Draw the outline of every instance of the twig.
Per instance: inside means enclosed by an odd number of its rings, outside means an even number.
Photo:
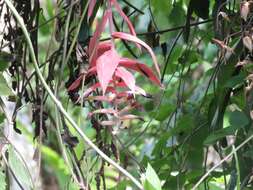
[[[71,16],[72,14],[73,4],[71,3],[69,11],[67,16],[67,20],[66,22],[64,35],[63,52],[62,63],[60,67],[60,73],[55,86],[55,90],[54,94],[57,98],[58,96],[59,84],[60,84],[64,67],[68,61],[73,49],[77,39],[82,22],[88,6],[88,2],[82,14],[81,20],[79,22],[78,27],[75,34],[74,38],[69,49],[67,50],[68,39],[70,22]],[[56,113],[57,119],[57,130],[59,142],[62,147],[63,154],[65,154],[65,160],[67,161],[72,173],[78,173],[76,174],[75,175],[75,180],[80,183],[80,187],[81,185],[83,189],[87,189],[85,186],[86,180],[82,174],[81,175],[81,170],[78,166],[78,165],[72,157],[71,155],[71,159],[73,164],[73,168],[72,170],[70,162],[66,155],[67,153],[63,144],[63,143],[60,132],[60,125],[59,127],[60,122],[58,121],[59,119],[58,117],[62,118],[61,115],[59,117],[58,113]],[[62,119],[62,125],[65,126],[64,119]],[[57,106],[55,110],[57,112],[58,112]]]
[[[65,10],[58,13],[53,16],[47,20],[36,27],[33,27],[30,31],[29,29],[29,33],[34,32],[36,30],[37,30],[42,27],[53,21],[66,10],[70,8],[71,7],[66,7],[66,8]],[[14,42],[18,40],[23,38],[23,36],[19,36],[17,37],[13,39],[12,38],[12,42]],[[0,48],[0,51],[9,45],[11,42],[7,43]],[[64,17],[63,15],[62,17]]]
[[[9,138],[4,135],[4,138],[8,143],[9,144],[13,147],[14,151],[18,154],[17,155],[21,161],[29,176],[32,187],[34,188],[36,187],[33,180],[32,176],[31,171],[30,171],[26,161],[25,160],[21,153],[21,151],[20,153],[17,147],[15,147],[15,146],[10,140]]]
[[[184,29],[185,25],[180,25],[182,26],[179,26],[167,29],[157,31],[147,32],[143,32],[137,33],[137,36],[144,36],[157,34],[161,34],[169,32],[178,31],[176,30]],[[195,26],[196,26],[210,22],[214,21],[212,20],[214,19],[209,19],[199,22],[192,23],[191,22],[190,27]],[[109,37],[105,38],[104,38],[99,41],[106,41],[112,39]]]
[[[123,0],[121,1],[123,2],[128,5],[128,6],[132,8],[136,11],[139,12],[139,13],[144,15],[144,12],[139,9],[133,5],[128,2],[129,1]]]
[[[3,152],[2,156],[5,163],[7,167],[14,179],[21,190],[25,190],[20,181],[19,181],[17,177],[10,166],[8,162],[6,157],[5,156]]]
[[[234,153],[234,155],[236,168],[237,172],[236,187],[237,190],[240,190],[240,183],[241,179],[240,172],[240,167],[238,157],[236,150]],[[234,144],[233,146],[232,144],[232,150],[235,150],[235,148]]]
[[[127,171],[110,158],[93,143],[83,132],[72,118],[63,107],[61,103],[54,95],[50,88],[47,84],[38,66],[33,47],[29,34],[25,26],[22,18],[17,11],[13,5],[10,1],[11,0],[4,0],[7,5],[16,18],[21,27],[22,30],[24,34],[29,47],[29,50],[31,54],[31,58],[36,71],[41,82],[47,92],[57,107],[58,108],[73,127],[80,135],[87,144],[92,148],[106,161],[116,168],[132,181],[138,188],[143,190],[143,187],[139,181]]]
[[[182,26],[179,26],[167,29],[157,31],[147,32],[139,33],[136,35],[140,36],[151,35],[157,34],[161,34],[174,31],[182,29],[186,26],[184,25],[180,25]],[[207,23],[213,21],[213,19],[209,19],[199,22],[192,23],[191,22],[190,27],[199,25]]]
[[[183,30],[181,30],[181,33],[180,31],[173,42],[171,49],[168,56],[167,57],[163,71],[161,79],[161,83],[163,83],[164,78],[167,68],[169,61],[169,60],[176,45],[180,37],[183,33]]]
[[[80,33],[81,26],[86,14],[88,6],[88,3],[87,3],[81,16],[80,21],[77,27],[76,32],[73,39],[68,51],[66,58],[65,64],[66,62],[67,64],[70,57],[75,44],[76,44],[76,42],[78,37],[79,31]]]
[[[126,42],[125,40],[122,40],[123,43],[126,48],[133,57],[137,59],[138,57],[131,48]],[[115,27],[117,31],[121,31],[120,30],[118,26],[114,17],[113,18],[113,22]]]
[[[192,190],[196,190],[199,185],[208,177],[211,172],[212,172],[219,166],[224,162],[227,160],[241,148],[251,140],[253,139],[253,135],[252,135],[245,140],[238,146],[231,151],[230,153],[214,166],[203,175],[200,179],[194,186],[192,189]]]
[[[154,25],[155,31],[159,31],[159,29],[155,21],[153,13],[151,7],[151,0],[149,0],[148,4],[148,8],[150,15],[151,21],[152,21]]]

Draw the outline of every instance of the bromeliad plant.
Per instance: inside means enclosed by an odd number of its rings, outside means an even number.
[[[157,60],[151,48],[144,42],[137,37],[133,26],[130,20],[122,10],[117,0],[108,0],[106,3],[106,9],[103,14],[102,19],[97,25],[93,36],[89,42],[88,49],[86,49],[89,59],[89,68],[87,72],[82,72],[76,80],[69,86],[68,91],[73,91],[81,87],[82,81],[86,84],[91,78],[98,82],[93,83],[86,89],[81,97],[77,100],[81,102],[85,100],[98,102],[109,103],[110,107],[104,108],[102,103],[99,108],[88,115],[92,116],[95,114],[105,114],[108,116],[99,123],[102,125],[108,126],[115,125],[120,125],[124,120],[137,119],[142,119],[138,116],[129,114],[129,111],[139,106],[135,99],[135,95],[141,95],[145,97],[150,97],[141,87],[137,86],[133,72],[138,72],[145,76],[156,85],[162,87],[160,80],[152,70],[152,69],[137,60],[119,56],[115,46],[115,40],[118,39],[135,43],[139,51],[143,46],[149,53],[154,63],[155,68],[158,75],[160,78],[160,72]],[[128,25],[129,33],[114,31],[113,16],[113,7]],[[108,22],[111,40],[100,43],[100,37],[105,28]],[[88,19],[91,17],[97,0],[91,0],[89,4],[88,13]]]

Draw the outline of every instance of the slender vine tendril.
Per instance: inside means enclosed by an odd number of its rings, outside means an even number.
[[[31,56],[35,70],[43,86],[57,107],[62,113],[63,115],[69,122],[87,144],[99,154],[102,158],[113,166],[117,169],[124,175],[130,179],[138,188],[143,190],[143,187],[139,181],[132,175],[113,160],[110,158],[93,143],[83,132],[72,118],[67,112],[64,108],[61,103],[55,96],[48,85],[47,84],[38,66],[37,60],[34,51],[33,46],[26,27],[22,18],[17,11],[13,5],[10,0],[4,0],[7,5],[17,20],[23,32],[28,45]]]

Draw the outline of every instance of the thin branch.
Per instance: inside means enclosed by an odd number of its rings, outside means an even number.
[[[63,140],[61,134],[60,128],[61,122],[60,115],[58,114],[58,110],[56,104],[55,107],[55,112],[56,120],[55,124],[57,137],[59,145],[60,145],[61,151],[63,155],[63,157],[67,165],[67,167],[68,167],[75,182],[82,188],[84,188],[85,187],[83,182],[79,182],[78,178],[75,173],[72,167],[69,157],[67,155],[67,151],[65,146],[64,145]]]
[[[5,156],[3,152],[2,156],[5,163],[7,167],[14,179],[21,190],[25,190],[21,183],[18,179],[14,172],[10,166],[8,162],[6,157]]]
[[[85,17],[88,7],[88,3],[87,3],[81,16],[80,21],[78,24],[76,31],[76,32],[73,39],[67,54],[65,63],[68,63],[68,61],[71,55],[73,49],[76,43],[78,37],[79,31],[80,33],[81,26]]]
[[[36,71],[41,82],[47,92],[57,107],[62,113],[64,116],[83,139],[88,145],[92,148],[106,161],[116,168],[132,181],[139,189],[143,190],[143,187],[141,183],[133,176],[127,171],[119,165],[96,146],[85,134],[79,127],[69,114],[67,112],[62,105],[62,104],[55,96],[48,85],[47,84],[38,66],[33,47],[29,34],[21,16],[19,14],[13,5],[10,1],[11,0],[4,0],[7,5],[16,18],[21,27],[22,30],[24,34],[29,47],[29,50],[31,54],[31,58]]]
[[[137,59],[138,57],[131,48],[126,42],[125,40],[122,40],[123,43],[126,48],[133,57]],[[121,31],[120,30],[118,26],[114,17],[113,18],[113,22],[115,27],[117,31]]]
[[[9,144],[13,147],[14,151],[18,154],[17,155],[21,161],[29,176],[30,180],[31,183],[33,188],[34,188],[36,187],[33,180],[32,176],[31,171],[30,171],[26,161],[25,160],[25,159],[21,153],[15,145],[11,142],[9,138],[4,135],[4,138],[8,143]]]
[[[148,4],[148,8],[150,15],[152,23],[153,22],[155,29],[155,31],[159,31],[159,29],[155,21],[151,7],[151,0],[149,0]]]
[[[179,26],[167,29],[157,31],[147,32],[139,33],[136,35],[140,36],[151,35],[157,34],[161,34],[165,33],[179,30],[185,28],[185,25],[180,25],[182,26]],[[196,26],[210,22],[214,21],[212,20],[214,19],[209,19],[199,22],[192,23],[191,22],[190,27],[195,26]]]
[[[33,27],[30,31],[29,29],[29,33],[34,32],[36,30],[37,30],[42,27],[53,21],[65,11],[71,7],[66,7],[66,8],[65,10],[58,13],[53,16],[47,20],[36,27]],[[7,43],[0,48],[0,51],[6,47],[12,42],[14,42],[23,38],[23,36],[17,36],[16,38],[12,39],[12,41],[8,43]],[[61,18],[64,17],[63,15]]]
[[[126,0],[122,0],[122,2],[123,2],[127,5],[132,8],[136,11],[143,15],[144,15],[144,12],[139,9],[127,1]]]
[[[206,172],[194,186],[192,189],[192,190],[196,190],[199,185],[208,177],[211,172],[212,172],[219,166],[224,162],[227,160],[240,149],[251,140],[253,139],[253,135],[252,135],[245,140],[238,146],[231,151],[228,155],[221,160],[209,170]]]
[[[183,30],[181,30],[181,33],[180,31],[173,42],[171,49],[168,56],[167,57],[163,71],[161,79],[161,83],[163,83],[164,78],[167,68],[169,61],[169,60],[176,45],[180,37],[183,33]]]
[[[157,34],[161,34],[169,32],[178,31],[176,30],[184,29],[185,27],[185,25],[180,25],[182,26],[179,26],[167,29],[157,31],[147,32],[143,32],[137,33],[137,36],[144,36]],[[199,22],[192,23],[191,22],[190,27],[197,26],[203,24],[208,23],[213,21],[213,19],[209,19]],[[104,38],[99,41],[106,41],[111,39],[109,36],[108,38]]]

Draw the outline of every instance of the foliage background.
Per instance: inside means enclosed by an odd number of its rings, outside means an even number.
[[[100,148],[137,178],[142,180],[145,190],[172,189],[191,189],[212,166],[219,164],[196,189],[252,189],[252,142],[244,143],[241,149],[233,151],[252,136],[251,116],[252,104],[252,62],[252,25],[251,2],[246,18],[241,17],[246,1],[204,0],[179,0],[169,1],[165,0],[119,1],[121,6],[134,24],[139,37],[152,47],[158,59],[161,70],[164,89],[151,85],[143,77],[136,75],[137,81],[153,98],[136,97],[143,106],[140,110],[134,110],[135,114],[143,116],[144,122],[135,120],[125,123],[123,128],[118,128],[115,137],[106,129],[96,130],[87,116],[91,108],[88,103],[83,107],[75,105],[72,100],[76,94],[69,94],[67,88],[76,76],[75,72],[80,70],[75,47],[69,60],[64,66],[64,48],[68,50],[73,40],[82,11],[88,1],[77,1],[68,20],[71,1],[32,1],[31,2],[13,1],[30,32],[35,51],[44,77],[65,108],[82,129]],[[64,118],[55,107],[40,83],[32,65],[27,46],[19,27],[11,13],[7,11],[4,1],[0,1],[1,25],[0,85],[1,105],[1,145],[1,160],[0,189],[79,189],[77,181],[82,179],[88,183],[91,189],[108,189],[112,190],[135,189],[136,187],[115,169],[103,161],[96,153],[85,144],[78,134]],[[97,20],[101,18],[104,1],[98,1],[97,16],[93,15],[94,23],[89,25],[85,18],[78,35],[78,45],[85,47],[88,38],[94,30]],[[148,65],[152,65],[150,58],[146,53],[136,54],[137,50],[130,46],[137,57]],[[124,44],[119,43],[117,47],[121,55],[133,57]],[[120,16],[115,14],[115,19],[121,31],[125,29]],[[102,38],[107,38],[108,34],[104,33]],[[13,126],[7,121],[14,121]],[[232,152],[231,157],[225,156]],[[80,66],[85,68],[85,62]],[[78,180],[73,180],[75,175]],[[129,3],[138,9],[131,7]],[[219,162],[225,158],[224,162]]]

